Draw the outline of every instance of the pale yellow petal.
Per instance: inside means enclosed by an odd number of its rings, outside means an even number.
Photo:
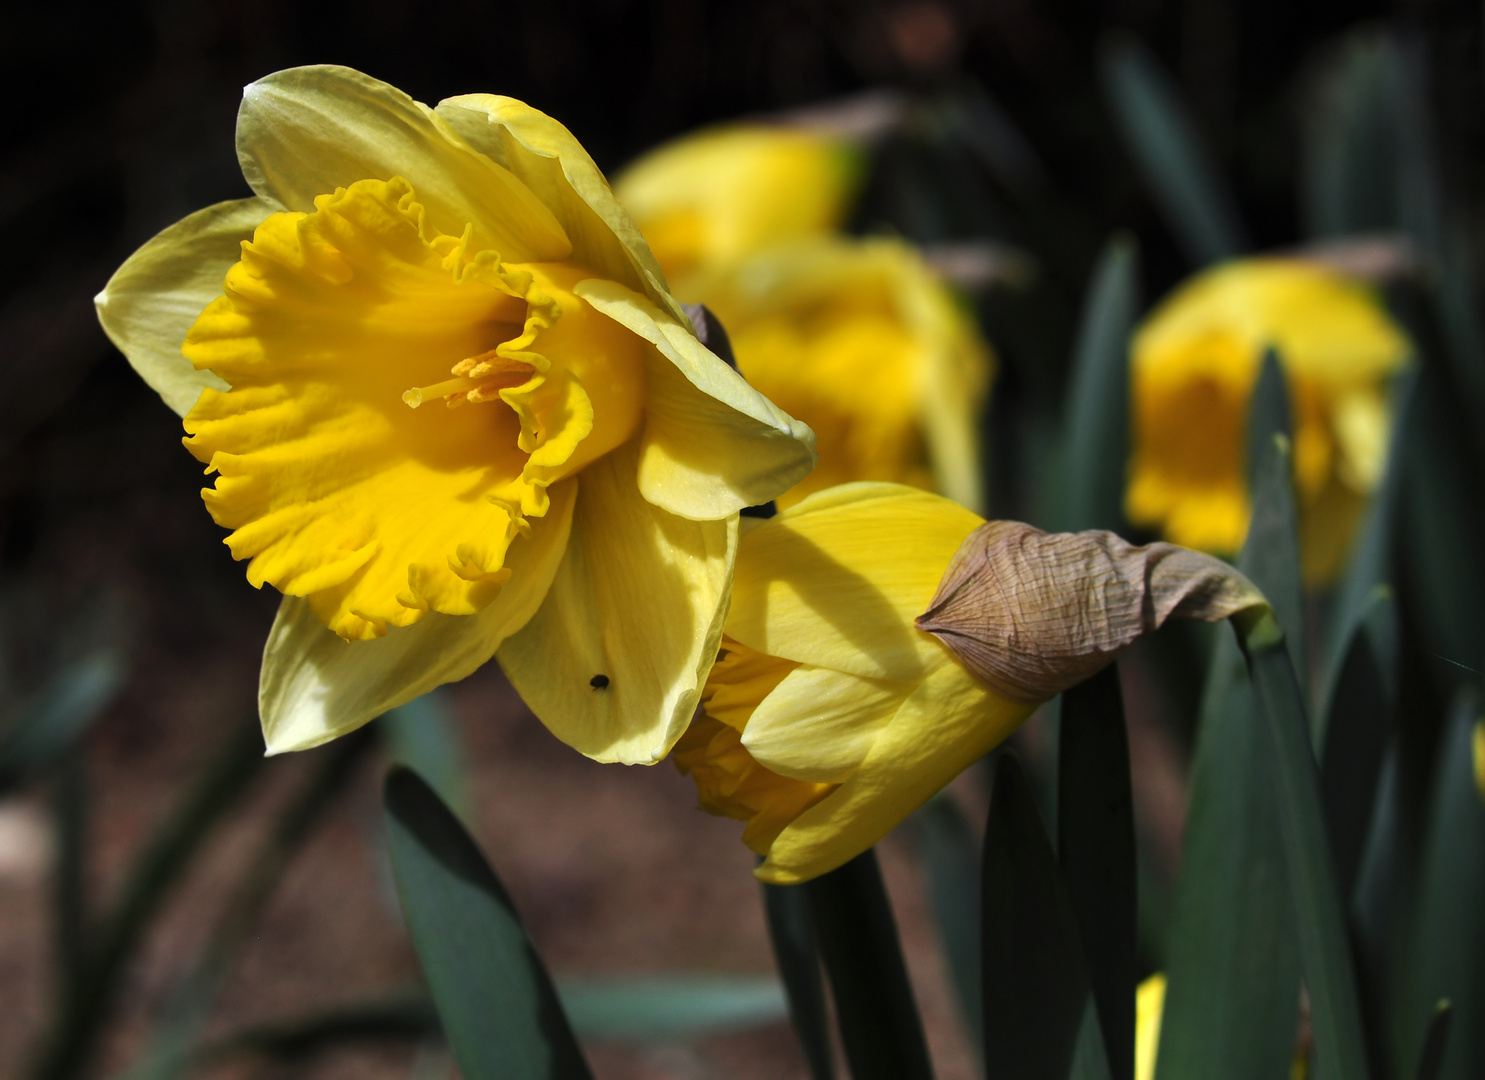
[[[436,230],[459,237],[470,225],[474,248],[494,248],[506,262],[560,261],[569,255],[572,246],[552,211],[511,172],[472,148],[430,109],[394,87],[348,68],[327,65],[295,68],[275,73],[246,86],[238,116],[237,147],[244,175],[254,191],[302,213],[312,211],[315,198],[364,179],[406,178],[418,193]]]
[[[224,391],[227,383],[209,371],[196,369],[181,351],[189,329],[205,307],[221,294],[228,269],[241,258],[240,243],[251,239],[256,226],[281,207],[271,201],[257,197],[220,203],[199,211],[169,227],[138,249],[115,273],[94,301],[104,330],[141,376],[179,416],[186,414],[206,387]]]
[[[858,677],[826,668],[805,665],[794,669],[773,688],[748,718],[741,742],[757,762],[778,774],[795,779],[823,783],[842,782],[862,763],[876,738],[914,688],[913,684]]]
[[[757,874],[762,880],[777,884],[795,884],[834,869],[873,845],[969,765],[1007,737],[1029,716],[1035,706],[1012,703],[987,690],[955,663],[938,667],[918,686],[875,739],[863,763],[842,785],[803,813],[782,831]]]
[[[949,661],[947,652],[935,639],[913,627],[914,619],[927,609],[956,550],[983,519],[945,498],[901,485],[862,482],[831,489],[810,497],[748,533],[741,547],[726,633],[757,651],[862,677],[910,681]]]
[[[493,602],[477,614],[465,616],[430,614],[414,625],[390,630],[383,638],[348,643],[329,630],[303,598],[285,597],[265,647],[258,700],[269,753],[306,749],[327,742],[436,687],[468,676],[490,658],[505,639],[531,619],[547,593],[568,544],[579,481],[575,477],[551,487],[548,516],[533,521],[531,534],[513,545],[506,559],[512,575]]]
[[[642,292],[684,323],[684,316],[667,289],[661,268],[628,213],[620,206],[603,175],[584,148],[560,122],[514,98],[487,94],[473,94],[442,100],[434,111],[472,145],[513,172],[557,215],[573,244],[572,260]]]
[[[669,513],[642,498],[636,483],[638,448],[632,443],[603,457],[579,474],[582,485],[567,555],[542,607],[525,628],[502,645],[497,657],[511,682],[535,714],[563,741],[596,760],[648,764],[661,759],[686,729],[719,646],[737,540],[737,519],[692,522]]]
[[[672,513],[699,520],[721,518],[774,498],[804,477],[814,465],[814,436],[808,427],[777,408],[697,340],[688,322],[684,325],[642,296],[615,282],[595,279],[581,283],[575,291],[592,306],[656,346],[658,353],[647,372],[647,418],[641,449],[638,483],[646,499]]]

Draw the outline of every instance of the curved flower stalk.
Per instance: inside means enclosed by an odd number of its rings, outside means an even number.
[[[1125,509],[1132,524],[1157,528],[1171,542],[1227,556],[1239,550],[1245,537],[1251,508],[1244,461],[1247,409],[1267,347],[1276,347],[1286,374],[1292,403],[1294,460],[1305,580],[1318,585],[1340,570],[1365,501],[1381,477],[1391,420],[1386,381],[1409,357],[1410,344],[1368,287],[1312,262],[1263,257],[1224,264],[1194,277],[1163,302],[1138,330],[1132,343],[1133,447]]]
[[[702,808],[746,821],[742,839],[765,859],[757,874],[779,885],[803,881],[835,868],[871,846],[957,774],[1015,730],[1039,704],[1091,674],[1129,644],[1173,616],[1214,620],[1267,603],[1246,579],[1219,560],[1162,543],[1136,548],[1104,532],[1050,535],[1014,522],[987,522],[948,499],[899,485],[856,482],[813,495],[743,536],[721,654],[702,695],[702,711],[676,747],[675,761],[697,784]]]
[[[972,316],[913,248],[896,240],[836,238],[804,241],[758,253],[727,270],[708,276],[698,295],[726,324],[740,370],[753,386],[816,431],[819,466],[779,502],[787,506],[814,492],[846,482],[868,480],[904,483],[937,491],[976,511],[983,505],[979,436],[980,420],[995,361]]]
[[[832,233],[843,223],[862,168],[857,149],[843,138],[803,128],[741,123],[712,127],[668,142],[631,163],[616,179],[615,192],[638,225],[678,294],[690,302],[693,277],[735,264],[748,255],[779,243]]]
[[[286,595],[265,650],[259,701],[270,752],[313,747],[497,656],[517,689],[554,733],[599,760],[647,762],[661,758],[686,725],[717,647],[735,555],[738,508],[770,499],[796,482],[812,467],[812,434],[761,396],[698,342],[638,232],[583,149],[557,121],[513,99],[475,94],[428,106],[349,68],[313,67],[279,72],[247,87],[238,119],[238,152],[254,197],[197,212],[148,243],[125,263],[96,300],[102,324],[139,372],[185,420],[187,446],[218,478],[202,495],[253,585],[271,584]]]

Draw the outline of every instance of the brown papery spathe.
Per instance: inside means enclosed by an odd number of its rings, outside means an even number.
[[[1242,574],[1219,559],[1163,542],[1136,547],[1108,531],[1050,534],[1018,522],[990,521],[976,529],[961,545],[943,576],[929,609],[915,621],[919,628],[938,637],[970,672],[1011,701],[1043,702],[1092,675],[1123,649],[1173,616],[1216,621],[1248,608],[1268,606],[1261,592]]]

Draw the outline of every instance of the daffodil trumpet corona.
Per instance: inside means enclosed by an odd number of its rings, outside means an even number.
[[[1283,368],[1291,399],[1295,475],[1304,577],[1311,586],[1327,584],[1343,566],[1360,515],[1383,470],[1391,420],[1388,381],[1410,356],[1411,346],[1370,286],[1317,263],[1294,258],[1253,258],[1219,265],[1192,278],[1160,304],[1137,330],[1131,346],[1133,441],[1125,506],[1131,524],[1156,529],[1171,542],[1227,556],[1242,547],[1251,511],[1245,456],[1248,407],[1266,350],[1273,347]]]
[[[514,99],[477,93],[427,107],[388,85],[343,67],[309,67],[280,72],[247,86],[237,121],[238,154],[253,197],[206,208],[164,231],[126,261],[96,300],[102,325],[137,370],[184,419],[187,446],[216,480],[202,495],[253,585],[270,584],[285,595],[263,657],[259,704],[270,752],[318,745],[496,656],[533,711],[562,739],[600,761],[655,762],[685,730],[718,647],[737,547],[739,509],[769,500],[799,481],[814,464],[812,432],[768,401],[701,344],[637,229],[586,152],[559,122]]]
[[[703,691],[701,711],[675,749],[675,761],[696,782],[702,808],[745,821],[743,840],[764,859],[757,875],[779,885],[809,880],[863,852],[966,767],[1012,733],[1043,702],[1092,674],[1129,644],[1174,616],[1213,620],[1268,607],[1259,591],[1232,567],[1212,557],[1160,542],[1137,548],[1107,532],[1050,535],[1015,522],[987,521],[948,499],[903,485],[857,482],[822,491],[749,528],[742,540],[721,650]]]

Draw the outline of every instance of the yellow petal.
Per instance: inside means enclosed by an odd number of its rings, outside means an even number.
[[[1029,716],[1035,706],[1009,702],[982,686],[956,664],[944,664],[928,675],[877,736],[860,767],[843,784],[782,829],[756,876],[774,884],[795,884],[834,869],[872,846],[964,769],[1004,739]]]
[[[212,372],[196,369],[181,352],[188,331],[203,309],[220,294],[227,271],[241,257],[240,246],[264,219],[281,208],[273,202],[256,197],[217,204],[194,213],[152,238],[122,265],[95,299],[99,319],[106,333],[140,375],[178,415],[185,415],[206,387],[225,391],[227,384]]]
[[[286,69],[247,85],[239,112],[237,132],[238,156],[246,179],[255,192],[291,209],[309,213],[316,197],[365,179],[404,177],[414,185],[435,229],[458,237],[471,224],[475,248],[496,250],[504,260],[521,263],[566,259],[572,247],[552,211],[508,170],[472,148],[431,110],[392,86],[348,68],[327,65]]]
[[[573,478],[551,487],[549,513],[533,522],[531,535],[512,548],[508,561],[513,574],[494,601],[474,616],[432,615],[372,641],[346,642],[329,630],[304,599],[285,597],[267,642],[260,679],[259,702],[265,739],[270,754],[310,748],[349,732],[377,716],[438,686],[466,677],[488,660],[505,639],[532,618],[551,584],[568,542],[580,479]]]
[[[943,573],[963,541],[983,520],[945,498],[901,485],[862,482],[838,487],[812,496],[749,532],[742,541],[726,633],[756,651],[866,678],[912,681],[949,660],[947,651],[929,635],[915,628],[914,619],[929,606]]]
[[[857,677],[829,669],[803,665],[790,672],[761,702],[746,723],[741,742],[757,762],[777,774],[794,779],[826,783],[843,781],[862,763],[877,736],[914,688],[913,684]]]
[[[504,643],[497,657],[511,682],[535,714],[563,741],[596,760],[647,764],[661,759],[686,729],[719,646],[737,540],[737,519],[689,522],[645,501],[636,485],[637,445],[632,443],[591,464],[579,475],[582,484],[567,555],[543,605],[523,630]]]
[[[472,94],[441,100],[435,112],[474,147],[513,172],[557,215],[573,245],[572,259],[606,277],[642,292],[681,322],[686,320],[666,287],[664,275],[636,225],[611,192],[608,183],[587,152],[560,122],[516,99],[488,94]]]
[[[683,325],[642,296],[616,283],[594,279],[579,284],[575,292],[595,308],[657,347],[658,353],[647,370],[647,417],[637,481],[646,499],[670,512],[696,520],[717,519],[775,498],[805,476],[814,465],[814,439],[811,430],[779,409],[697,341],[688,322]]]

